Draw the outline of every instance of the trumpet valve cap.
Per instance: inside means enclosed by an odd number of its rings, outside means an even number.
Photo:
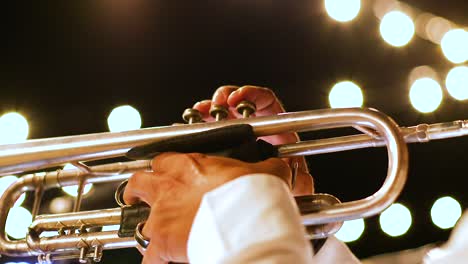
[[[184,121],[190,124],[193,123],[197,123],[202,121],[202,117],[201,113],[197,110],[192,108],[187,108],[183,113],[182,117]]]
[[[253,103],[249,101],[242,101],[237,105],[236,109],[238,112],[239,113],[243,115],[243,117],[248,117],[256,111],[256,105]]]
[[[213,105],[210,110],[209,112],[212,117],[217,121],[223,120],[223,119],[227,118],[228,114],[228,110],[225,106],[219,105]]]

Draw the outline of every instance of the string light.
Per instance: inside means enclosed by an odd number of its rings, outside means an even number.
[[[379,218],[380,225],[383,231],[387,234],[393,237],[400,236],[406,233],[409,229],[411,225],[412,221],[411,213],[408,208],[403,205],[399,203],[394,203],[381,214]]]
[[[361,0],[325,0],[325,8],[329,16],[335,20],[342,22],[348,22],[356,18],[359,13],[361,6]]]
[[[431,209],[431,218],[434,224],[440,228],[445,229],[452,228],[456,223],[461,216],[462,210],[460,205],[458,201],[451,197],[447,196],[440,198],[436,200]]]
[[[425,77],[418,79],[412,84],[409,95],[411,103],[416,110],[423,113],[429,113],[434,111],[440,106],[442,99],[443,95],[442,90],[438,82],[433,79]]]
[[[365,228],[365,224],[363,219],[354,219],[356,220],[346,221],[344,222],[342,227],[341,228],[335,235],[338,239],[344,242],[351,242],[355,241],[359,239],[363,233]]]
[[[19,179],[15,176],[11,175],[7,176],[4,176],[0,178],[0,196],[3,195],[3,194],[9,186],[16,182]],[[25,198],[25,193],[23,193],[18,199],[17,201],[16,201],[14,206],[19,206],[24,202]]]
[[[69,195],[75,197],[78,195],[78,187],[77,185],[73,185],[71,186],[66,186],[62,187],[62,190]],[[85,195],[89,193],[93,186],[91,183],[89,183],[85,185],[83,189],[83,195]],[[66,170],[76,169],[76,167],[71,164],[66,164],[63,169]]]
[[[142,123],[140,113],[136,109],[131,106],[127,105],[123,105],[115,108],[111,111],[107,120],[110,132],[118,132],[139,129]]]
[[[383,16],[381,21],[380,28],[380,32],[383,39],[392,46],[399,47],[406,45],[411,40],[413,36],[415,31],[415,27],[413,22],[409,16],[404,13],[400,11],[392,11]]]
[[[446,80],[446,87],[450,95],[454,98],[458,100],[464,100],[468,99],[468,66],[458,66],[451,69],[447,75]]]
[[[453,29],[445,33],[441,41],[441,48],[443,53],[448,60],[454,63],[461,63],[465,62],[468,58],[468,32],[462,29]]]
[[[363,96],[362,91],[360,87],[354,83],[350,81],[345,81],[337,83],[333,86],[329,94],[329,102],[331,107],[334,108],[359,107],[363,106]]]
[[[11,144],[21,142],[27,139],[29,132],[29,126],[27,121],[25,117],[18,113],[14,112],[9,113],[5,114],[0,117],[0,144]]]
[[[10,209],[6,223],[5,229],[7,234],[16,239],[20,239],[25,237],[29,226],[32,222],[32,216],[30,212],[26,209],[22,207],[14,207]]]

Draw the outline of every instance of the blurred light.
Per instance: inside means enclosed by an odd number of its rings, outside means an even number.
[[[354,83],[350,81],[345,81],[337,83],[333,86],[329,94],[329,102],[331,107],[334,108],[359,107],[363,106],[363,96],[362,91],[360,87]]]
[[[128,105],[123,105],[125,106],[120,106],[113,109],[110,114],[107,120],[110,132],[118,132],[139,129],[142,123],[140,113],[134,108]]]
[[[437,72],[430,66],[426,65],[424,65],[413,68],[410,73],[408,79],[409,86],[411,86],[416,80],[424,78],[430,78],[434,80],[439,80],[439,77]]]
[[[382,230],[387,234],[393,237],[402,235],[406,233],[410,227],[412,223],[412,217],[410,212],[408,208],[403,205],[398,203],[394,203],[380,215],[379,220]]]
[[[73,185],[71,186],[65,186],[61,189],[69,195],[75,197],[78,195],[78,185]],[[89,183],[85,185],[83,189],[83,195],[85,195],[89,193],[93,186],[91,183]],[[67,164],[64,166],[64,170],[68,170],[75,169],[77,168],[71,164]]]
[[[442,90],[439,84],[434,80],[430,78],[422,78],[415,81],[411,87],[409,97],[410,95],[410,100],[414,108],[420,112],[425,113],[432,112],[438,108],[441,103],[443,95]]]
[[[341,228],[335,235],[338,239],[344,242],[351,242],[356,240],[360,238],[361,234],[362,235],[365,228],[365,224],[363,219],[354,219],[356,220],[346,221],[344,222],[342,227]]]
[[[358,14],[360,10],[361,6],[361,0],[325,0],[325,8],[329,16],[334,19],[340,22],[347,22],[353,20]]]
[[[71,199],[66,197],[55,197],[50,203],[49,208],[52,214],[53,213],[62,213],[69,212],[72,210],[72,206],[73,204]]]
[[[7,234],[16,239],[20,239],[25,237],[29,226],[32,222],[32,216],[30,212],[26,209],[22,207],[14,207],[10,209],[6,223],[5,229]]]
[[[388,43],[393,46],[399,47],[407,44],[411,40],[413,36],[415,31],[415,27],[413,22],[409,16],[404,13],[400,11],[391,11],[384,16],[381,21],[380,28],[380,32],[383,39]]]
[[[460,204],[452,197],[447,196],[438,199],[433,205],[431,209],[431,218],[434,224],[442,229],[446,229],[451,228],[455,225],[459,218],[461,217],[462,211]]]
[[[451,22],[441,17],[431,17],[428,21],[425,27],[425,32],[427,36],[427,38],[435,43],[440,44],[443,37],[451,28],[452,27]]]
[[[453,29],[445,33],[441,41],[441,48],[443,53],[448,60],[454,63],[461,63],[465,62],[468,58],[468,32],[462,29]]]
[[[9,175],[11,176],[4,176],[0,178],[0,196],[3,195],[3,194],[9,186],[16,182],[18,178],[15,176]],[[23,193],[18,199],[15,203],[14,207],[19,206],[24,202],[25,198],[25,193]]]
[[[7,262],[4,264],[30,264],[27,262]]]
[[[468,99],[468,66],[459,66],[450,70],[447,76],[446,81],[446,86],[449,93],[452,97],[458,100],[463,100]]]
[[[401,8],[400,7],[400,2],[399,2],[395,0],[375,0],[374,3],[373,10],[375,15],[380,19],[387,13],[393,10]]]
[[[27,139],[29,131],[29,126],[27,121],[20,113],[11,112],[4,115],[0,117],[0,144],[11,144],[21,142]]]

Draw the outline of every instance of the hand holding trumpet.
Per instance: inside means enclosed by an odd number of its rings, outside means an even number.
[[[228,182],[244,175],[259,173],[269,174],[281,178],[291,187],[291,170],[287,165],[296,162],[298,166],[297,177],[294,191],[296,195],[313,193],[313,183],[305,162],[304,158],[277,159],[273,158],[257,163],[247,163],[229,158],[209,156],[196,153],[189,154],[165,153],[153,159],[152,172],[140,172],[133,175],[130,179],[124,194],[124,199],[127,204],[143,202],[151,206],[151,213],[142,230],[142,234],[151,241],[144,255],[143,263],[166,263],[170,261],[188,262],[186,248],[192,224],[204,194]],[[210,113],[214,107],[224,107],[227,111],[225,118],[229,119],[244,118],[235,108],[241,101],[249,101],[256,106],[255,116],[263,116],[274,115],[285,111],[278,99],[270,89],[252,86],[237,87],[233,86],[222,86],[214,94],[212,100],[204,100],[195,104],[193,108],[199,111],[204,122],[216,122],[215,118]],[[269,136],[261,138],[273,145],[297,142],[299,138],[295,132],[286,134]]]

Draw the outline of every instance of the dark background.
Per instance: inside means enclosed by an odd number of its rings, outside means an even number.
[[[96,1],[55,1],[8,5],[2,3],[0,23],[0,113],[18,111],[24,114],[30,123],[30,139],[108,131],[106,121],[111,109],[122,104],[130,104],[141,112],[144,127],[167,125],[179,121],[183,110],[199,100],[210,98],[215,89],[224,84],[251,84],[272,88],[290,111],[328,108],[328,93],[333,84],[341,80],[353,80],[363,88],[366,106],[376,108],[391,116],[401,125],[441,122],[468,118],[468,103],[457,101],[446,95],[440,108],[432,114],[419,114],[409,103],[407,79],[412,67],[429,65],[435,68],[443,79],[452,65],[444,58],[439,46],[415,36],[408,46],[395,49],[384,42],[378,33],[379,21],[372,12],[372,1],[364,1],[360,14],[354,21],[343,24],[330,19],[324,10],[322,1],[272,1],[260,0],[186,1],[100,0]],[[412,145],[410,149],[411,167],[408,182],[399,200],[412,210],[413,224],[408,233],[398,238],[388,237],[379,229],[377,217],[366,220],[366,230],[359,240],[348,245],[360,257],[421,246],[428,243],[446,240],[450,231],[442,231],[431,223],[429,211],[432,204],[439,196],[450,195],[459,200],[464,208],[468,205],[466,172],[468,137],[424,144]],[[384,149],[367,149],[342,153],[308,157],[318,191],[332,193],[345,201],[364,197],[373,193],[383,181],[387,161]],[[467,1],[414,0],[405,2],[418,8],[444,17],[462,25],[468,25]],[[139,262],[138,252],[132,249],[106,252],[103,263],[120,263]]]

